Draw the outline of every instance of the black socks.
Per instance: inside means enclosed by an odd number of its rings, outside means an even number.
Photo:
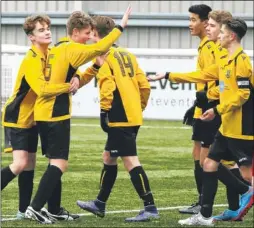
[[[100,182],[100,191],[97,197],[98,200],[104,202],[106,202],[108,199],[115,182],[117,175],[117,165],[107,165],[105,163],[101,173]]]
[[[62,171],[57,167],[53,165],[50,165],[45,172],[41,179],[38,189],[34,198],[31,204],[34,210],[39,211],[45,204],[51,196],[55,188],[59,182],[61,178],[62,174]]]
[[[144,205],[145,207],[149,205],[154,205],[154,201],[152,193],[150,189],[150,187],[148,179],[145,172],[142,167],[143,166],[138,166],[134,168],[133,168],[129,173],[131,177],[131,180],[137,192],[140,197],[144,202]]]

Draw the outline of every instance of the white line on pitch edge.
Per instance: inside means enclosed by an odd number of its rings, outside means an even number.
[[[136,209],[132,210],[125,210],[111,211],[107,211],[106,214],[116,214],[125,213],[138,212],[141,210],[139,209]],[[179,209],[185,207],[189,207],[187,206],[176,206],[174,207],[170,207],[158,208],[158,211],[163,211]],[[13,221],[18,219],[12,215],[2,215],[2,217],[1,221]],[[91,213],[84,213],[80,214],[77,215],[81,216],[89,216],[94,214]],[[214,207],[225,207],[229,205],[226,204],[217,204],[219,205],[214,205]],[[11,217],[9,218],[2,218],[4,217]]]

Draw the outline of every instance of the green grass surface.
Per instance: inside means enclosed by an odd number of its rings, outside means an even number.
[[[191,129],[183,126],[180,122],[158,121],[144,121],[144,127],[140,129],[137,141],[139,158],[148,176],[157,207],[159,208],[160,216],[159,220],[143,223],[124,223],[126,217],[134,216],[138,213],[132,210],[140,210],[143,206],[132,185],[128,173],[125,171],[121,160],[119,158],[118,176],[112,192],[107,204],[107,211],[112,213],[107,214],[103,219],[90,215],[76,206],[76,200],[90,200],[96,198],[98,191],[98,186],[102,164],[101,155],[105,144],[106,136],[100,128],[98,119],[72,119],[71,146],[68,171],[63,176],[62,206],[74,213],[84,214],[78,221],[70,222],[59,222],[49,227],[181,227],[176,223],[180,219],[187,218],[188,215],[179,214],[177,209],[172,208],[188,205],[194,202],[197,198],[195,183],[193,175],[192,144],[190,139],[191,133]],[[17,178],[4,189],[1,196],[2,219],[14,218],[18,207],[18,187]],[[216,224],[216,227],[253,227],[253,211],[251,210],[246,216],[243,222],[221,222]],[[47,159],[41,156],[41,151],[39,147],[38,152],[34,190],[37,190],[38,184],[41,177],[48,164]],[[50,226],[39,224],[33,221],[24,220],[26,221],[2,221],[1,227],[35,227]],[[224,185],[219,184],[218,190],[215,201],[215,205],[227,204]],[[2,154],[2,168],[11,163],[12,159],[11,154]],[[224,206],[214,207],[214,214],[222,212],[226,207]],[[121,213],[117,213],[113,211],[124,211]]]

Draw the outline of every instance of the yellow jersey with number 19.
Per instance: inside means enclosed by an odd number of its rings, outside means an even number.
[[[150,93],[150,85],[144,73],[139,66],[135,56],[125,49],[123,48],[114,46],[110,50],[110,52],[106,59],[106,61],[99,70],[97,77],[100,90],[100,108],[109,112],[109,126],[112,127],[140,126],[143,122],[143,117],[142,112],[146,107]]]

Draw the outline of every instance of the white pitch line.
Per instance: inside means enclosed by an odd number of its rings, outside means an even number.
[[[111,211],[107,211],[106,214],[116,214],[125,213],[138,212],[141,210],[139,209],[136,209],[132,210],[125,210]],[[190,207],[188,206],[176,206],[174,207],[170,207],[158,208],[157,207],[158,211],[163,211],[179,209],[185,207]],[[15,217],[12,217],[14,215],[2,215],[2,217],[11,217],[13,218],[2,218],[1,221],[12,221],[19,220]],[[80,214],[77,215],[81,216],[90,216],[94,214],[91,213],[84,213]],[[225,207],[229,205],[226,204],[219,204],[217,205],[212,206],[214,207]]]
[[[153,126],[143,125],[140,127],[144,128],[159,129],[191,129],[191,127],[183,126],[184,127],[172,126]],[[94,124],[86,124],[82,123],[78,124],[74,123],[70,125],[75,127],[76,126],[84,127],[82,126],[87,127],[100,127],[100,125]]]

